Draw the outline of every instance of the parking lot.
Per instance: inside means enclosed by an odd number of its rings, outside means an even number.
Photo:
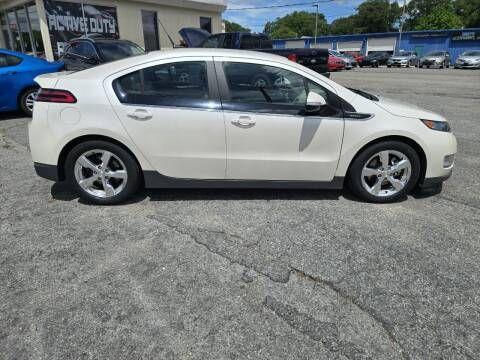
[[[480,350],[480,70],[384,69],[358,69],[331,74],[338,83],[402,100],[440,113],[449,119],[459,144],[454,173],[440,195],[412,196],[400,203],[384,205],[360,203],[346,191],[276,190],[167,190],[143,191],[130,203],[115,207],[84,204],[61,183],[54,184],[35,175],[27,146],[26,119],[16,114],[0,114],[0,358],[71,359],[335,359],[479,359]]]

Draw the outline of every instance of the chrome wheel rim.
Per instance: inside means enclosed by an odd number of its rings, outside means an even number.
[[[31,91],[25,98],[25,105],[27,109],[31,112],[33,111],[34,104],[38,91]]]
[[[407,156],[400,152],[395,150],[385,150],[375,154],[369,158],[362,169],[361,178],[362,185],[369,194],[379,197],[386,197],[395,195],[402,191],[408,183],[411,177],[412,171],[412,166]]]
[[[106,150],[94,149],[86,152],[79,156],[75,163],[74,169],[74,173],[77,183],[84,191],[93,196],[101,198],[109,198],[118,195],[126,186],[128,178],[126,167],[120,158],[114,154]]]

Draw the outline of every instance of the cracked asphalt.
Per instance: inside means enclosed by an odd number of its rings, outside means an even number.
[[[0,359],[473,359],[480,358],[480,115],[480,71],[397,69],[364,69],[332,74],[337,82],[390,96],[442,113],[449,119],[459,142],[455,171],[440,195],[410,197],[404,202],[385,205],[360,203],[344,191],[189,190],[143,191],[132,202],[119,206],[93,206],[83,203],[63,185],[36,178],[27,146],[26,120],[15,114],[0,114]]]

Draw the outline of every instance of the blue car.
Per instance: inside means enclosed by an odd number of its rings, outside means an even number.
[[[34,81],[35,77],[41,74],[61,71],[65,65],[61,62],[49,62],[43,59],[4,49],[0,49],[0,111],[11,111],[20,110],[31,117],[34,102],[38,86]]]

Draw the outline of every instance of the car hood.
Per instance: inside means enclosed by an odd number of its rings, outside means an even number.
[[[211,35],[208,31],[198,28],[182,28],[179,32],[180,35],[184,41],[188,48],[195,48],[200,46],[207,38],[211,36]]]
[[[394,60],[407,60],[411,57],[409,56],[393,56],[389,59]]]
[[[444,57],[442,56],[425,56],[427,57],[422,57],[422,60],[433,61],[439,61],[443,60]]]
[[[380,96],[378,101],[373,102],[384,110],[394,115],[398,116],[411,118],[426,119],[438,121],[446,121],[446,119],[439,115],[435,113],[430,111],[411,104],[402,102],[392,99]]]
[[[480,59],[480,56],[461,56],[457,58],[459,59],[457,60],[463,60],[470,61]]]

